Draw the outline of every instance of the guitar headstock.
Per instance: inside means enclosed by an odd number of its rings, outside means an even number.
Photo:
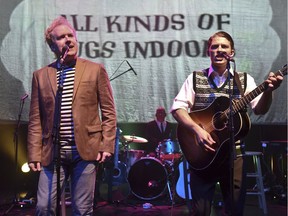
[[[278,70],[276,73],[276,75],[280,75],[283,76],[287,75],[287,64],[286,64],[281,68],[283,69]]]

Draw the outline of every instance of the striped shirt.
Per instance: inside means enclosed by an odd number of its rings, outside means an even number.
[[[74,83],[75,71],[75,67],[71,68],[72,67],[68,68],[64,68],[62,72],[62,69],[61,69],[57,71],[57,83],[59,87],[59,84],[63,86],[62,95],[61,105],[60,118],[60,130],[59,132],[61,147],[74,145],[75,147],[74,132],[73,116],[72,111],[72,103],[73,91]]]

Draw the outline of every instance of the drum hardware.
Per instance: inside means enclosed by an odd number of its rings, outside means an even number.
[[[169,196],[172,206],[175,204],[175,195],[177,194],[176,191],[176,182],[178,178],[178,174],[177,173],[179,170],[179,162],[181,162],[177,159],[178,160],[162,160],[165,165],[166,168],[168,173],[168,180],[167,184],[168,188]]]
[[[174,199],[176,192],[176,182],[175,167],[179,168],[178,167],[179,160],[182,158],[182,154],[178,141],[174,141],[170,139],[166,139],[161,142],[160,141],[156,149],[157,158],[164,164],[168,173],[167,189],[168,189],[170,200],[172,204],[174,203]]]
[[[165,166],[168,172],[168,175],[167,180],[168,178],[167,185],[168,191],[170,200],[173,205],[174,201],[174,195],[176,191],[175,190],[175,174],[174,165],[174,161],[170,161],[166,160],[165,162],[164,160]]]
[[[148,140],[144,138],[132,135],[124,135],[122,136],[125,142],[130,143],[148,143]]]
[[[144,138],[138,136],[130,135],[123,135],[122,138],[123,152],[123,156],[122,161],[123,159],[127,167],[127,171],[129,171],[132,165],[139,159],[145,155],[145,152],[142,150],[130,150],[129,148],[129,144],[134,143],[147,143],[148,141]]]
[[[166,165],[166,168],[169,174],[168,179],[167,185],[168,185],[169,196],[172,204],[174,203],[174,196],[176,193],[176,183],[175,168],[176,164],[178,167],[178,163],[182,156],[181,150],[178,141],[173,141],[170,139],[165,139],[164,141],[160,142],[159,143],[156,149],[157,157],[158,158]]]

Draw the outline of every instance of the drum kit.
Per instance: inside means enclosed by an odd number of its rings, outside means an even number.
[[[127,179],[131,189],[132,194],[138,198],[144,200],[152,200],[157,198],[163,195],[167,187],[169,194],[169,196],[172,202],[172,192],[171,188],[175,187],[175,178],[174,169],[176,165],[178,165],[180,158],[181,160],[182,154],[178,142],[167,139],[159,143],[156,149],[157,156],[153,157],[145,154],[145,150],[138,150],[130,149],[129,146],[132,142],[133,143],[145,144],[149,142],[144,138],[136,136],[123,135],[121,139],[120,145],[122,145],[122,150],[120,153],[120,160],[126,164],[127,170]]]

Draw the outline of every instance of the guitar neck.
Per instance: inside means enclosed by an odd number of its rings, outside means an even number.
[[[117,126],[116,133],[115,144],[114,163],[114,167],[118,167],[118,163],[119,147],[119,140],[120,130]]]
[[[234,111],[238,112],[244,108],[254,99],[268,88],[268,84],[264,82],[252,91],[243,97],[238,100],[237,103],[234,104],[233,109]]]
[[[249,93],[243,97],[239,99],[236,103],[233,104],[233,112],[235,113],[240,111],[244,108],[254,99],[262,93],[268,88],[268,84],[265,82],[259,85],[259,86]],[[287,65],[286,65],[280,70],[279,70],[276,72],[275,73],[276,76],[280,75],[282,76],[287,75]]]

